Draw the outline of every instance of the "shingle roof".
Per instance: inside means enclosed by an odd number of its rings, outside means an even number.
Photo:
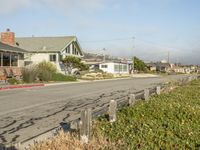
[[[23,49],[13,46],[7,45],[9,44],[5,44],[1,42],[0,43],[0,51],[6,51],[11,52],[22,53],[26,53],[27,51]]]
[[[71,43],[71,42],[76,40],[76,37],[74,36],[65,36],[61,37],[30,37],[16,38],[15,40],[17,45],[18,43],[19,47],[23,48],[31,52],[56,52],[60,51],[66,47],[67,45]]]

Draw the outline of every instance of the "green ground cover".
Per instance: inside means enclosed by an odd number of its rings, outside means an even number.
[[[105,117],[99,118],[95,125],[95,129],[97,133],[102,135],[109,139],[113,142],[118,143],[123,143],[119,149],[150,149],[154,150],[159,149],[200,149],[200,80],[197,80],[185,86],[180,87],[168,93],[164,93],[159,96],[155,96],[151,97],[149,102],[139,101],[132,107],[126,107],[119,111],[117,115],[117,122],[110,124]]]

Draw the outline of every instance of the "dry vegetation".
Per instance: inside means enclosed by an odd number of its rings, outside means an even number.
[[[60,134],[59,134],[53,138],[48,140],[37,143],[34,143],[36,144],[28,149],[31,150],[100,150],[104,149],[111,150],[117,150],[116,145],[113,144],[106,139],[101,136],[98,136],[98,138],[95,138],[93,137],[89,144],[84,144],[81,142],[80,141],[77,135],[77,134],[68,133],[60,132]]]

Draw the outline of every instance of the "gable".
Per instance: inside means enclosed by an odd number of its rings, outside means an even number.
[[[83,56],[83,53],[79,44],[77,40],[75,40],[73,41],[64,47],[62,51],[61,50],[61,54],[69,54]]]

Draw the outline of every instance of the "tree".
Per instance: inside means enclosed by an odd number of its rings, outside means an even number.
[[[147,71],[147,67],[145,63],[143,61],[136,57],[134,57],[134,69],[138,71]]]
[[[73,70],[73,69],[77,69],[82,71],[83,70],[88,70],[88,66],[81,62],[81,59],[77,57],[73,56],[66,56],[62,61],[65,67],[65,72],[66,70],[68,74],[71,75]]]

